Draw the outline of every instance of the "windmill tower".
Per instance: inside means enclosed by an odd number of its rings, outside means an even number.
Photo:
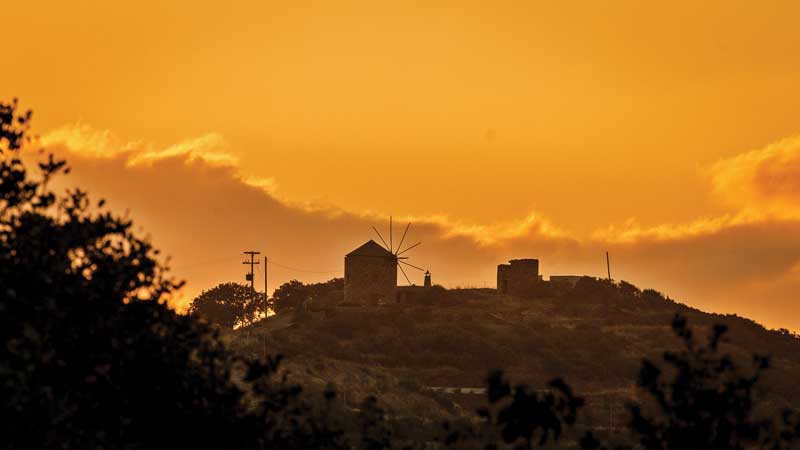
[[[390,216],[389,225],[389,240],[388,244],[376,227],[372,227],[383,246],[371,239],[345,256],[345,279],[344,296],[346,304],[373,305],[396,301],[397,279],[397,269],[399,269],[408,284],[413,284],[403,266],[425,272],[425,270],[408,262],[407,252],[421,244],[421,242],[402,248],[411,223],[408,223],[395,249],[394,245],[392,220]]]

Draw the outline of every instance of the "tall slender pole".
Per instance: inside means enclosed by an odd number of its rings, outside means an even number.
[[[606,253],[607,263],[608,279],[611,280],[610,266],[610,262],[609,253],[607,250]]]
[[[267,294],[267,258],[265,255],[264,260],[264,316],[268,315],[267,314],[267,308],[269,308],[269,294]]]

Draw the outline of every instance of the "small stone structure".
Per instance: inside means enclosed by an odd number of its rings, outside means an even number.
[[[371,306],[395,301],[397,285],[397,257],[372,239],[345,256],[344,304]]]
[[[517,259],[510,260],[508,264],[499,264],[497,270],[497,293],[513,295],[523,293],[535,287],[540,282],[539,269],[539,263],[538,259]]]
[[[421,299],[425,298],[426,293],[430,292],[430,287],[413,285],[411,286],[398,286],[396,289],[396,301],[400,304],[405,304],[412,303]]]
[[[550,283],[553,285],[568,286],[574,288],[581,279],[587,276],[575,275],[551,275],[549,278]]]

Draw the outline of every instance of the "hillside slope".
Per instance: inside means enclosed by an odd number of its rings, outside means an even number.
[[[311,316],[280,314],[239,332],[233,343],[245,353],[258,354],[265,350],[287,356],[287,368],[297,382],[321,387],[332,382],[353,407],[364,395],[375,394],[397,417],[412,416],[425,420],[449,418],[471,411],[483,402],[483,396],[436,394],[425,388],[434,386],[481,387],[489,371],[502,368],[514,381],[540,387],[553,377],[561,377],[589,401],[584,416],[594,423],[613,423],[614,410],[621,411],[625,403],[638,398],[635,382],[642,357],[658,359],[665,350],[677,347],[679,343],[669,327],[676,312],[686,316],[699,337],[705,336],[714,323],[725,323],[730,329],[724,348],[746,367],[753,353],[772,355],[772,366],[759,394],[766,409],[800,405],[800,339],[785,332],[771,331],[745,318],[704,313],[673,301],[653,291],[642,292],[628,284],[586,281],[573,288],[555,292],[539,292],[523,297],[498,296],[493,290],[451,290],[430,303],[369,308],[338,307]]]

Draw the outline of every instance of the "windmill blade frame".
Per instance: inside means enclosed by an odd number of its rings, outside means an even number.
[[[408,234],[412,222],[408,222],[402,234],[396,249],[394,248],[393,223],[393,216],[389,216],[389,243],[383,236],[379,230],[374,226],[371,227],[378,237],[386,250],[391,254],[395,262],[397,268],[399,268],[409,286],[414,286],[402,265],[405,265],[425,273],[426,270],[418,266],[409,263],[405,261],[410,258],[407,256],[400,256],[406,253],[422,244],[421,241],[414,244],[404,249],[402,247]]]
[[[409,222],[406,227],[402,236],[399,244],[398,245],[397,250],[395,253],[397,256],[401,248],[407,233],[410,227],[411,223],[412,222]]]
[[[397,253],[396,256],[399,256],[418,246],[422,244],[422,242],[419,242],[409,247],[402,251]]]
[[[426,270],[412,264],[408,263],[407,262],[398,260],[398,264],[400,264],[401,263],[416,269],[424,272]]]
[[[410,280],[408,276],[400,264],[398,262],[397,267],[400,269],[408,283],[409,286],[413,285]]]
[[[373,225],[372,228],[376,233],[386,248],[391,252],[388,245],[386,243],[384,239],[378,230]]]

